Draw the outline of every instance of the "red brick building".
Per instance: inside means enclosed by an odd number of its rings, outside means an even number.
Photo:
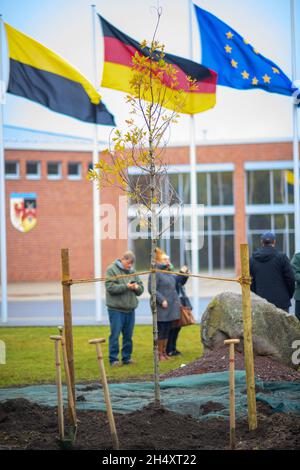
[[[88,140],[5,126],[6,191],[8,282],[60,280],[60,248],[70,248],[72,277],[93,277],[93,228],[92,183],[85,179],[92,161],[92,142]],[[203,141],[197,148],[197,180],[198,204],[204,204],[204,246],[199,252],[200,272],[214,272],[239,271],[239,244],[248,241],[250,246],[250,251],[258,245],[260,232],[271,229],[276,232],[279,247],[292,257],[294,250],[294,226],[292,141],[275,141],[235,142],[215,142]],[[188,204],[190,199],[189,170],[189,150],[187,146],[173,146],[166,150],[165,159],[169,166],[168,172],[171,181],[184,203]],[[29,232],[21,232],[12,224],[10,212],[11,199],[14,195],[26,193],[36,196],[37,223]],[[129,246],[137,252],[137,268],[148,266],[148,258],[145,254],[149,240],[133,239],[129,228],[129,239],[102,240],[102,268]],[[187,234],[183,233],[162,241],[161,246],[167,250],[176,266],[184,262],[191,264],[190,253],[184,251],[184,238]],[[110,188],[101,190],[101,203],[113,204],[116,208],[118,217],[118,191]],[[133,209],[128,207],[129,220],[134,216]]]

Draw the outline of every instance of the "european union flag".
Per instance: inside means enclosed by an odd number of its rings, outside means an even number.
[[[199,28],[202,48],[202,64],[218,73],[218,79],[217,84],[238,89],[254,89],[259,88],[269,92],[291,96],[296,89],[293,85],[291,81],[275,63],[265,57],[244,38],[232,28],[212,14],[194,5]]]

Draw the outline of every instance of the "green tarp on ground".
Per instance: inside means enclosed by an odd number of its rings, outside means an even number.
[[[207,374],[183,376],[165,380],[160,382],[162,404],[168,409],[183,414],[188,414],[197,419],[206,419],[212,417],[229,417],[229,372],[218,372]],[[300,415],[300,382],[263,382],[256,379],[257,399],[271,406],[275,411],[286,412],[292,412]],[[109,385],[113,411],[120,413],[126,413],[141,409],[154,401],[154,387],[152,382],[134,382],[130,383],[114,383]],[[56,385],[36,385],[19,388],[0,389],[0,401],[19,398],[23,398],[41,405],[57,406]],[[76,393],[79,400],[76,405],[78,409],[94,409],[105,410],[105,406],[102,388],[96,384],[76,385]],[[247,415],[247,400],[245,371],[235,371],[236,389],[236,416],[240,418]],[[63,389],[65,403],[67,403],[67,394],[65,385]],[[207,402],[213,402],[210,406]]]

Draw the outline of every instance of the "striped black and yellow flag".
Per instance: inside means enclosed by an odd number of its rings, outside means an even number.
[[[56,112],[67,115],[85,122],[107,125],[115,125],[113,115],[109,113],[101,99],[100,95],[92,84],[77,70],[61,57],[43,45],[5,23],[8,46],[10,67],[8,92],[39,103]]]
[[[103,71],[102,86],[130,93],[132,92],[130,81],[132,77],[131,73],[133,64],[132,59],[135,54],[143,55],[147,55],[147,48],[142,49],[139,43],[115,27],[98,14],[102,28],[104,40],[104,66]],[[166,63],[171,64],[177,73],[178,87],[181,91],[184,98],[184,106],[180,112],[187,114],[193,114],[205,111],[215,106],[216,100],[216,89],[217,75],[214,71],[192,61],[166,52],[163,59]],[[172,97],[165,107],[176,111],[176,103],[172,104]],[[187,77],[191,77],[195,82],[195,86],[193,90],[190,89]],[[165,84],[168,89],[168,83]]]

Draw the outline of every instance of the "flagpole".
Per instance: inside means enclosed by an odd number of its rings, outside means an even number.
[[[97,182],[93,180],[93,230],[94,252],[94,274],[97,278],[101,277],[102,269],[101,237],[100,214],[100,205],[101,201],[100,196],[100,191],[97,187]],[[96,30],[96,6],[91,4],[92,16],[92,32],[93,62],[94,84],[97,90],[99,87],[97,72],[97,53]],[[96,321],[102,321],[102,286],[101,282],[94,283],[95,289],[95,317]],[[98,161],[98,128],[96,123],[93,127],[93,167]]]
[[[294,217],[295,239],[295,251],[296,253],[300,252],[300,191],[299,184],[300,180],[299,175],[299,149],[298,126],[298,111],[297,104],[293,101],[293,145],[294,179]],[[295,24],[295,15],[294,0],[290,0],[291,24],[291,48],[292,70],[292,81],[294,82],[296,79],[296,47]]]
[[[2,292],[1,307],[1,319],[3,323],[6,323],[8,319],[7,294],[7,257],[6,234],[6,202],[5,179],[5,167],[4,148],[3,125],[3,111],[5,99],[5,90],[3,68],[3,61],[2,26],[3,24],[2,15],[0,15],[0,88],[1,86],[0,95],[0,147],[0,209],[1,231],[0,235],[1,239],[1,288]]]
[[[198,239],[199,241],[198,232],[197,195],[197,180],[196,157],[195,127],[195,120],[194,115],[190,115],[190,143],[189,147],[190,159],[190,176],[191,198],[191,221],[192,243],[192,272],[196,274],[199,272],[199,246]],[[200,319],[199,304],[199,290],[197,278],[193,277],[192,282],[193,308],[197,319]],[[193,49],[192,26],[192,11],[193,5],[192,0],[188,0],[189,16],[189,55],[191,60],[193,60]]]

